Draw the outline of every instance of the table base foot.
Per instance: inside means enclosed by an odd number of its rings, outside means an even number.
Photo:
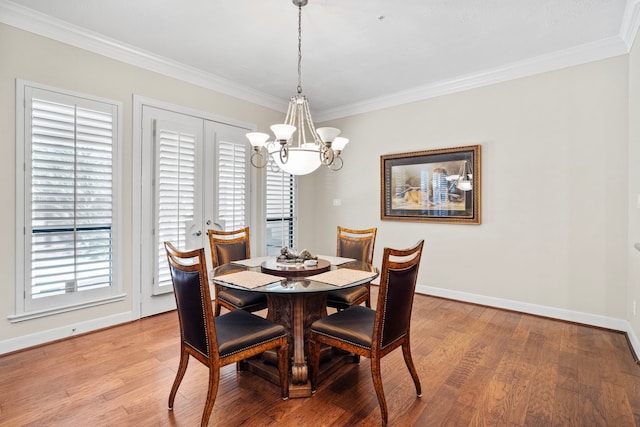
[[[270,364],[259,358],[245,360],[243,364],[244,371],[248,371],[269,381],[274,384],[279,385],[279,374],[276,366]],[[320,365],[320,369],[318,377],[319,382],[323,381],[340,367],[349,364],[358,363],[357,357],[352,354],[334,355],[330,358],[324,360]],[[290,376],[289,385],[289,398],[303,398],[312,396],[310,381],[298,384],[295,384]],[[329,348],[323,349],[323,352],[332,350]]]
[[[312,396],[310,381],[305,384],[289,384],[289,398],[303,398]]]

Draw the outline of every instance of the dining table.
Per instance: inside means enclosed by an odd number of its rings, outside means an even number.
[[[267,296],[267,319],[284,326],[288,333],[288,343],[291,357],[290,362],[289,398],[311,397],[311,388],[305,343],[311,323],[328,315],[326,303],[328,292],[367,284],[379,276],[378,269],[371,264],[348,258],[318,255],[317,262],[283,262],[274,257],[261,257],[236,261],[216,267],[210,274],[210,279],[213,284],[225,287],[263,293]],[[243,362],[241,368],[259,375],[275,383],[280,383],[277,371],[277,359],[274,352],[267,352],[258,360],[251,359]],[[323,349],[321,371],[319,376],[321,380],[346,363],[357,362],[357,356],[337,352],[330,348]]]

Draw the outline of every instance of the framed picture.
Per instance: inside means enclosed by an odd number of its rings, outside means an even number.
[[[449,223],[480,224],[480,195],[481,191],[480,156],[480,145],[469,146],[416,152],[382,155],[380,159],[381,177],[381,220],[423,221]]]

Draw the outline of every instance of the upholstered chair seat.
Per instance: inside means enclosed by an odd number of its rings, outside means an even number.
[[[261,317],[242,310],[235,310],[222,316],[215,317],[214,321],[217,334],[218,348],[219,357],[225,357],[245,350],[260,344],[269,342],[282,336],[285,331],[283,326],[276,324]]]
[[[360,286],[352,287],[328,292],[327,301],[328,306],[341,310],[360,303],[364,301],[365,303],[370,299],[369,292],[370,294],[370,289],[368,285],[362,285]]]
[[[266,297],[263,293],[257,292],[220,287],[220,289],[215,297],[230,305],[235,309],[245,310],[251,312],[252,312],[264,309],[266,305]]]
[[[347,310],[343,310],[332,315],[318,320],[312,324],[315,333],[333,337],[360,347],[370,350],[372,345],[372,338],[375,316],[375,311],[363,306],[354,306]]]

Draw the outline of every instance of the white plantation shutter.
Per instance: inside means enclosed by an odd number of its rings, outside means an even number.
[[[267,255],[279,255],[281,247],[295,248],[295,244],[296,190],[296,177],[283,171],[275,172],[267,166],[266,177],[266,219]]]
[[[24,176],[17,180],[17,190],[24,199],[24,218],[18,220],[24,232],[24,241],[18,245],[23,254],[17,257],[24,267],[24,280],[20,282],[24,304],[19,304],[19,312],[76,304],[113,294],[114,262],[115,163],[118,140],[118,105],[25,85],[19,87],[18,94],[24,97],[23,137],[18,144],[24,155]]]
[[[113,131],[111,113],[87,110],[74,105],[65,105],[34,98],[32,102],[31,189],[32,236],[31,243],[31,293],[33,298],[103,286],[110,286],[112,269],[111,236],[113,197],[112,187],[113,171],[112,145]]]
[[[231,231],[244,227],[248,224],[247,211],[247,199],[249,190],[248,179],[248,175],[247,148],[245,143],[235,143],[218,140],[218,153],[217,202],[218,212],[217,217],[224,226],[224,231]]]
[[[164,241],[170,241],[177,247],[184,250],[188,223],[194,219],[194,215],[196,199],[196,135],[168,129],[157,125],[156,130],[157,169],[156,174],[157,198],[157,222],[158,286],[166,286],[171,287],[171,279],[164,247]]]

